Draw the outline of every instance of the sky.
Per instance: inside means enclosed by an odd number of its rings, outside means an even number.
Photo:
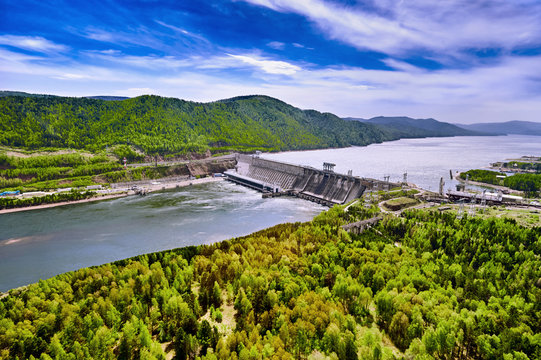
[[[261,94],[275,97],[299,108],[330,112],[343,117],[406,116],[458,123],[497,122],[514,120],[541,121],[541,0],[224,0],[124,1],[0,0],[0,89],[67,96],[113,95],[131,97],[148,94],[205,102],[245,95]]]

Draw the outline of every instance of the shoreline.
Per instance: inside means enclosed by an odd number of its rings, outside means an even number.
[[[6,209],[0,209],[0,215],[4,214],[27,211],[44,209],[68,205],[109,200],[135,195],[135,193],[131,190],[126,189],[114,194],[106,195],[100,195],[90,198],[78,200],[61,202],[14,208]],[[161,183],[158,178],[155,182],[155,184],[146,184],[147,181],[141,181],[146,183],[140,187],[144,188],[148,192],[154,192],[189,186],[192,185],[223,181],[224,177],[206,177],[201,179],[174,181]]]

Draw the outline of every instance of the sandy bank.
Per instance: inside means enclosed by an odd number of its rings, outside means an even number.
[[[10,213],[42,209],[67,205],[99,201],[113,199],[136,194],[132,191],[127,189],[126,190],[118,193],[107,195],[101,195],[86,199],[54,203],[23,207],[19,208],[3,209],[0,210],[0,215]],[[161,183],[159,179],[150,184],[141,185],[140,187],[146,189],[147,192],[154,192],[169,189],[184,187],[192,185],[212,182],[223,181],[221,177],[216,178],[210,177],[192,180],[170,181]]]

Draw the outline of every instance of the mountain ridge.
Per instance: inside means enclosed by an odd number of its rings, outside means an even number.
[[[234,151],[279,151],[316,149],[366,145],[404,138],[438,136],[473,135],[466,130],[454,131],[422,131],[414,127],[399,127],[366,122],[345,120],[331,113],[322,113],[316,110],[303,110],[277,99],[264,95],[246,95],[205,103],[149,95],[117,100],[110,97],[106,100],[100,97],[68,97],[36,95],[14,92],[4,92],[4,96],[0,96],[0,145],[33,149],[48,147],[85,149],[99,152],[111,146],[126,145],[150,154],[177,154]]]
[[[482,131],[486,132],[489,131],[500,134],[505,135],[515,134],[518,135],[530,135],[541,136],[541,123],[528,121],[513,120],[513,121],[502,122],[482,123],[476,123],[467,125],[465,124],[454,124],[457,126],[466,129],[476,131]]]

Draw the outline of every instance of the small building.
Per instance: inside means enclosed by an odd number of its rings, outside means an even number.
[[[20,190],[15,190],[17,191],[8,191],[0,192],[0,197],[11,196],[15,196],[20,194]]]
[[[333,163],[324,162],[323,165],[323,170],[327,172],[334,172],[334,167],[337,165]]]
[[[102,189],[102,185],[89,185],[91,186],[86,186],[86,189],[89,190],[95,190]]]
[[[513,195],[509,195],[506,194],[502,195],[502,201],[506,203],[514,203],[519,204],[523,202],[523,197]]]

